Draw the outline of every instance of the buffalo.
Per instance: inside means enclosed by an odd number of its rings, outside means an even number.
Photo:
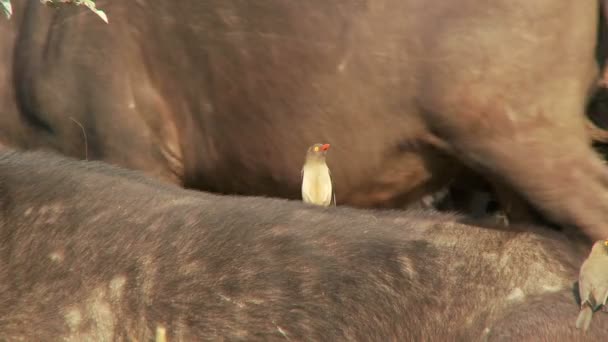
[[[94,159],[146,172],[150,176],[190,188],[229,194],[274,196],[294,199],[300,196],[300,171],[307,146],[321,140],[335,146],[328,160],[339,204],[358,207],[402,207],[473,171],[489,180],[503,203],[514,197],[530,203],[551,222],[579,228],[593,239],[608,237],[608,169],[592,148],[585,110],[599,78],[597,55],[599,1],[501,0],[426,1],[422,0],[352,1],[267,1],[204,0],[97,1],[110,18],[109,26],[86,9],[67,8],[55,10],[41,6],[38,0],[14,1],[14,18],[0,23],[0,143],[22,149],[51,149],[77,158]]]
[[[51,153],[3,151],[0,156],[0,341],[29,341],[147,341],[158,335],[171,341],[232,340],[241,341],[479,341],[554,341],[601,340],[608,334],[607,317],[598,317],[585,335],[574,327],[579,308],[573,287],[579,265],[587,254],[561,234],[541,227],[514,227],[508,230],[473,222],[456,215],[425,211],[364,210],[342,207],[322,208],[290,200],[240,196],[225,196],[188,190],[152,179],[140,172],[122,169],[102,162],[79,161]]]

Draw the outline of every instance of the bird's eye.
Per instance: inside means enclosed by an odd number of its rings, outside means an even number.
[[[317,146],[315,146],[314,149],[315,152],[318,152],[319,151],[319,147]]]

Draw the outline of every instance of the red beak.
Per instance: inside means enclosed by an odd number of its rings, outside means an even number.
[[[326,151],[330,148],[330,144],[325,144],[323,145],[322,145],[321,149],[322,151]]]

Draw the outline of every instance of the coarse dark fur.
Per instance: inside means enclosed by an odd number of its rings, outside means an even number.
[[[122,170],[99,162],[80,162],[41,152],[20,153],[9,151],[0,154],[0,341],[84,341],[150,340],[159,326],[166,329],[168,341],[232,340],[253,341],[399,341],[494,340],[494,336],[570,342],[583,335],[573,327],[579,309],[571,288],[583,257],[560,234],[539,228],[527,227],[521,231],[509,231],[459,223],[460,217],[427,211],[368,211],[345,208],[320,208],[293,201],[248,197],[230,197],[190,191],[148,179],[140,173]],[[607,336],[608,326],[601,316],[588,333],[588,338]],[[528,323],[531,316],[538,324]]]

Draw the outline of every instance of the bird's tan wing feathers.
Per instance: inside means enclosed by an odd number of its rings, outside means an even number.
[[[591,291],[589,283],[586,278],[586,277],[583,271],[580,275],[579,278],[579,294],[581,302],[581,305],[585,303],[586,301],[590,300]]]
[[[332,195],[334,207],[338,206],[337,205],[336,199],[335,188],[333,183],[333,179],[331,173],[331,171],[328,167],[328,170],[330,181],[332,188]]]

